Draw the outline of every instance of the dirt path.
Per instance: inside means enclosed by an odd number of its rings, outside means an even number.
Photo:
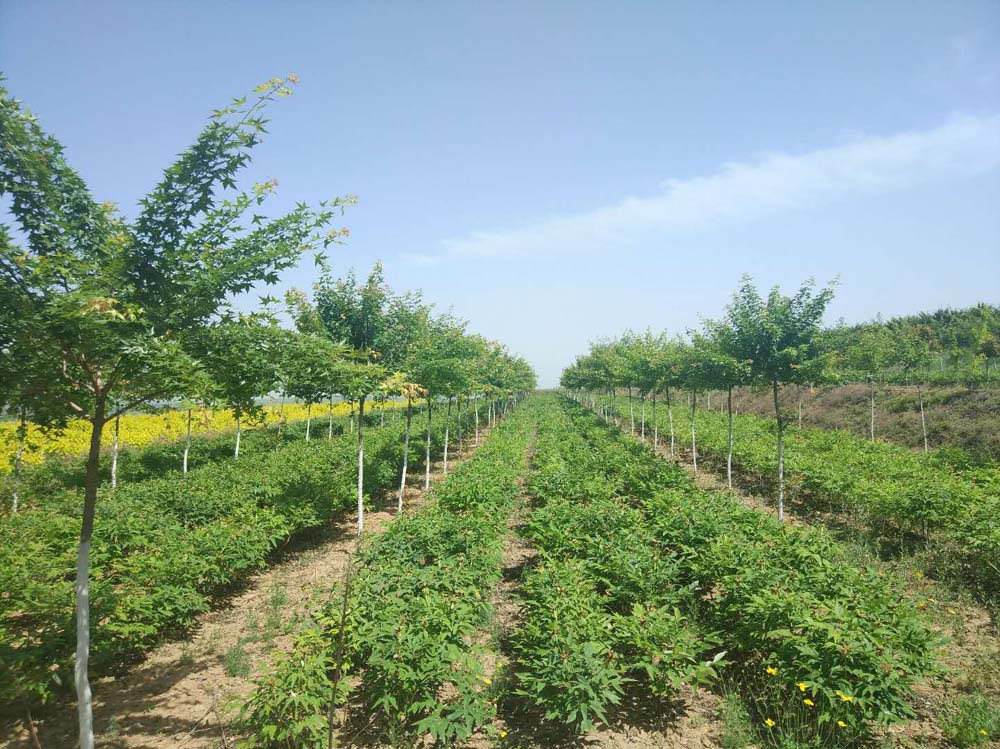
[[[93,683],[97,746],[106,749],[213,749],[235,746],[228,726],[235,707],[252,686],[252,677],[268,667],[276,650],[287,650],[292,644],[297,625],[309,609],[343,577],[350,557],[357,547],[356,514],[350,514],[330,526],[304,549],[288,552],[278,562],[253,577],[240,592],[219,602],[218,607],[204,615],[186,639],[162,643],[125,676],[100,678]],[[65,749],[76,745],[77,735],[75,704],[67,703],[36,724],[42,749]],[[395,516],[396,495],[392,493],[366,512],[366,537],[382,532]],[[425,499],[423,470],[414,469],[408,475],[406,502],[408,510],[420,506]],[[25,726],[18,724],[13,735],[0,738],[0,749],[35,749]],[[449,455],[449,468],[468,458],[476,450],[468,439],[460,455]],[[432,464],[431,484],[443,478],[440,463]],[[480,435],[480,445],[489,431],[483,429]]]

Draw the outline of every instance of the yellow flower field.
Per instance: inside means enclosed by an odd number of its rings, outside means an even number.
[[[120,446],[125,447],[142,447],[152,443],[184,439],[186,427],[186,410],[170,410],[157,414],[126,414],[120,420]],[[24,465],[39,464],[48,455],[83,455],[88,449],[90,433],[89,422],[74,419],[62,433],[44,434],[40,428],[29,424],[23,460]],[[235,418],[229,409],[195,410],[192,421],[192,435],[235,431]],[[0,422],[0,473],[12,472],[17,444],[17,425],[15,421]],[[284,417],[289,421],[305,420],[306,416],[305,404],[290,403],[283,406]],[[279,406],[264,406],[266,424],[276,424],[279,418]],[[320,419],[328,414],[328,405],[318,404],[313,408],[314,418]],[[345,415],[351,409],[346,402],[334,403],[334,414]],[[114,423],[109,423],[105,429],[104,445],[110,448]],[[396,401],[387,401],[384,407],[393,408],[399,405]]]

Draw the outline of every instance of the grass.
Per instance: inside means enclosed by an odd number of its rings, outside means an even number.
[[[251,661],[249,655],[245,650],[243,641],[241,640],[224,653],[223,659],[224,669],[229,676],[245,678],[249,676],[251,669]]]

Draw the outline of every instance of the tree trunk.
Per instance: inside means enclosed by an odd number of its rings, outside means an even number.
[[[17,430],[17,445],[15,459],[14,472],[13,501],[12,510],[13,514],[17,514],[19,507],[19,494],[23,455],[25,446],[27,429],[24,409],[22,408],[20,413],[19,424]]]
[[[357,491],[358,529],[358,537],[361,538],[363,531],[364,509],[363,481],[364,479],[364,423],[363,425],[364,414],[365,397],[361,396],[359,400],[358,423],[358,458]]]
[[[474,443],[477,448],[479,444],[479,413],[478,400],[478,395],[474,400],[475,431],[475,438]]]
[[[732,400],[732,387],[730,386],[727,392],[728,414],[728,443],[727,472],[728,488],[732,491],[732,463],[734,440]]]
[[[797,403],[798,419],[797,426],[801,431],[802,423],[802,406],[801,385],[797,385]]]
[[[929,452],[929,448],[925,415],[925,411],[922,396],[922,389],[920,385],[917,385],[921,422],[923,439],[924,451],[925,453]]]
[[[658,426],[656,410],[656,404],[657,402],[655,389],[652,395],[652,414],[654,445],[654,451],[658,449]]]
[[[333,434],[333,424],[334,420],[333,413],[333,397],[331,396],[329,401],[328,420],[328,440],[332,440]]]
[[[874,378],[870,378],[870,427],[871,441],[875,442],[875,383]]]
[[[185,446],[183,454],[183,462],[182,471],[185,475],[188,471],[188,468],[191,438],[192,409],[188,407],[187,412],[186,429]],[[279,430],[280,428],[280,421],[279,423]]]
[[[112,489],[117,488],[117,470],[119,450],[120,420],[120,415],[115,415],[112,454],[112,459],[110,476]]]
[[[99,395],[95,404],[85,478],[85,497],[80,538],[78,550],[76,585],[76,630],[77,638],[74,675],[78,706],[79,740],[80,749],[94,749],[94,739],[92,697],[88,676],[90,642],[89,607],[89,577],[90,553],[99,481],[99,468],[102,433],[105,422],[106,401],[104,395]]]
[[[645,443],[646,434],[645,425],[646,421],[645,417],[646,415],[646,411],[645,394],[641,394],[641,417],[640,421],[641,425],[640,432],[641,440]]]
[[[668,417],[670,438],[670,454],[672,458],[675,457],[675,437],[674,424],[672,414],[672,405],[670,395],[670,389],[666,388],[666,393],[668,413]]]
[[[425,468],[425,491],[429,489],[430,481],[431,457],[431,437],[432,401],[429,393],[427,396],[427,416],[426,439]]]
[[[632,397],[632,388],[633,387],[629,386],[628,391],[629,412],[630,420],[630,432],[633,436],[635,432],[634,415],[634,411]]]
[[[353,401],[350,401],[350,405],[349,424],[350,432],[353,433],[354,431],[354,413],[355,413]]]
[[[778,396],[778,383],[776,379],[772,381],[774,407],[776,416],[777,432],[778,472],[778,499],[777,503],[778,519],[782,523],[784,519],[783,496],[783,423],[780,410]]]
[[[237,409],[235,413],[236,429],[236,437],[235,442],[234,457],[238,458],[239,454],[241,438],[241,418],[240,411]]]
[[[401,481],[398,502],[398,512],[402,513],[404,502],[404,495],[406,483],[408,466],[408,448],[410,435],[411,415],[411,399],[407,396],[406,414],[402,470]]]
[[[311,408],[312,404],[310,401],[307,405],[307,420],[305,436],[305,441],[309,443],[311,436]]]
[[[284,399],[285,401],[284,393],[282,393],[279,399],[278,420],[278,427],[277,431],[279,438],[282,432],[284,416]]]
[[[380,416],[380,428],[384,428],[385,422],[385,400],[381,398],[379,402]]]
[[[451,402],[451,397],[448,397],[447,402],[444,439],[443,460],[443,471],[444,475],[447,475],[448,469],[448,450]]]
[[[696,391],[692,391],[690,418],[691,426],[691,435],[692,459],[694,472],[697,473],[698,469],[697,461],[696,438],[695,416],[696,402],[697,395]]]

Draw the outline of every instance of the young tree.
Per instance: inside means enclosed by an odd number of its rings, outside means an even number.
[[[892,335],[881,323],[866,326],[856,338],[847,353],[848,364],[853,370],[863,375],[868,380],[870,396],[870,438],[873,443],[876,437],[875,426],[875,406],[876,382],[893,363],[895,343]]]
[[[727,482],[729,490],[733,488],[732,473],[732,466],[734,443],[734,426],[732,397],[733,389],[750,381],[749,363],[738,360],[726,352],[733,350],[735,346],[732,340],[733,331],[722,322],[710,321],[705,324],[709,335],[703,342],[703,355],[705,362],[705,376],[711,387],[727,392],[726,405],[728,416]]]
[[[334,344],[327,337],[313,333],[292,333],[284,332],[280,353],[281,379],[285,394],[307,404],[307,418],[305,440],[309,442],[311,435],[311,410],[313,405],[333,396],[335,387],[332,374],[336,362],[348,356],[350,349],[345,346]]]
[[[286,340],[285,334],[268,319],[255,315],[237,317],[228,317],[219,323],[195,332],[188,337],[189,347],[202,363],[215,385],[215,392],[219,400],[233,412],[236,424],[234,447],[234,457],[239,458],[243,423],[248,419],[260,421],[264,413],[258,402],[278,385],[283,345]]]
[[[223,190],[232,189],[266,125],[261,111],[270,102],[291,92],[292,76],[263,84],[252,101],[243,98],[216,112],[197,140],[165,173],[159,185],[141,203],[134,222],[118,216],[110,204],[97,204],[81,178],[66,163],[61,145],[0,85],[0,196],[10,199],[10,213],[21,228],[18,242],[5,229],[0,236],[0,287],[5,288],[3,303],[19,321],[13,332],[22,351],[31,343],[39,388],[32,396],[27,413],[34,422],[56,426],[72,416],[87,420],[91,426],[77,567],[76,602],[77,646],[75,672],[81,749],[94,749],[94,736],[89,676],[89,556],[97,500],[98,472],[104,426],[118,414],[147,401],[170,397],[182,390],[197,365],[179,344],[184,334],[213,318],[223,300],[260,282],[272,282],[309,247],[336,240],[340,233],[320,237],[338,200],[313,209],[303,204],[274,221],[255,216],[247,229],[241,219],[254,211],[274,189],[274,182],[223,199]],[[118,398],[127,385],[128,398]]]
[[[389,289],[385,284],[381,264],[377,262],[365,284],[359,286],[352,271],[341,280],[334,280],[325,266],[322,276],[315,286],[316,311],[328,336],[334,341],[350,346],[354,351],[354,362],[341,368],[344,395],[358,403],[358,536],[363,534],[364,498],[363,494],[364,448],[364,412],[366,400],[377,388],[387,374],[385,368],[376,362],[381,358],[380,345],[387,323],[387,309],[390,297]]]
[[[407,477],[410,434],[411,428],[412,404],[413,400],[418,400],[426,395],[426,390],[416,383],[403,382],[401,386],[401,392],[406,401],[403,455],[400,488],[398,500],[398,513],[403,512],[405,490]]]
[[[819,381],[827,361],[816,343],[822,318],[833,295],[833,285],[814,293],[814,283],[808,280],[793,297],[783,296],[777,287],[772,289],[766,300],[762,298],[749,277],[744,275],[742,284],[727,307],[724,322],[731,332],[722,341],[726,355],[749,366],[749,382],[771,385],[777,428],[778,492],[777,508],[779,521],[784,519],[784,423],[779,404],[779,389],[783,384]]]

